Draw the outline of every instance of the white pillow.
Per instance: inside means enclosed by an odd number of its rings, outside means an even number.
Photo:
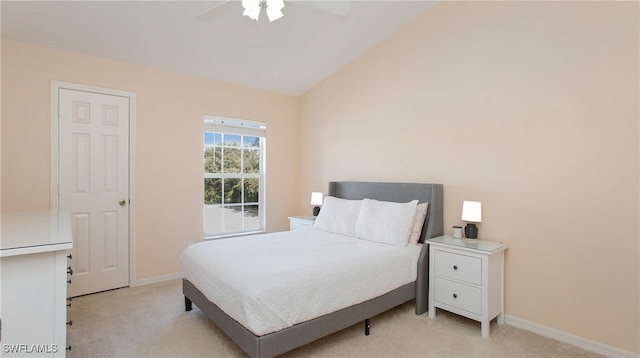
[[[380,201],[364,198],[356,224],[355,231],[358,238],[370,241],[397,246],[406,246],[408,241],[410,231],[415,215],[418,200],[414,200],[408,203],[401,203]]]
[[[327,196],[324,200],[321,210],[314,223],[314,228],[339,234],[355,237],[355,225],[361,208],[362,200],[350,200]]]
[[[416,206],[416,210],[408,241],[411,244],[417,244],[421,235],[428,208],[428,202],[426,203],[419,204]]]

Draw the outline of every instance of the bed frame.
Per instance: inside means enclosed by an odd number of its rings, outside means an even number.
[[[183,279],[183,293],[185,297],[185,311],[191,311],[192,303],[197,306],[246,353],[252,357],[271,357],[279,355],[364,321],[367,333],[369,319],[377,315],[411,300],[416,299],[415,314],[424,314],[428,308],[428,245],[424,245],[419,256],[417,277],[416,281],[401,287],[381,296],[305,322],[300,323],[288,328],[261,336],[257,336],[226,314],[215,304],[210,302],[189,280]],[[328,195],[346,199],[356,200],[365,198],[397,202],[407,202],[417,199],[420,203],[429,202],[428,210],[419,242],[424,242],[425,239],[443,235],[443,184],[389,183],[357,182],[330,182]]]

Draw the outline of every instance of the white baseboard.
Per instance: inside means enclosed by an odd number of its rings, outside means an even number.
[[[183,272],[179,272],[177,273],[176,273],[165,275],[148,278],[137,280],[132,284],[129,286],[133,287],[146,285],[158,283],[176,279],[180,279],[184,278],[184,274]]]
[[[581,337],[562,331],[509,315],[505,315],[505,323],[509,325],[529,331],[550,338],[566,343],[609,357],[623,357],[636,358],[640,357],[639,354],[628,351]]]

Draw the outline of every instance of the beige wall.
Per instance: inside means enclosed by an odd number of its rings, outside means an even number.
[[[329,180],[364,180],[436,182],[445,184],[445,226],[458,225],[462,200],[482,200],[484,222],[479,225],[481,238],[507,242],[506,303],[507,314],[633,352],[639,352],[640,283],[639,211],[638,4],[587,2],[565,3],[503,3],[445,2],[299,99],[132,65],[6,41],[2,42],[1,114],[2,210],[45,209],[49,207],[50,137],[50,80],[57,80],[134,92],[137,96],[137,222],[136,227],[138,280],[181,272],[177,257],[188,242],[201,239],[202,179],[201,143],[202,115],[211,114],[268,121],[268,231],[287,229],[287,215],[310,213],[310,191],[325,191]]]
[[[480,238],[509,243],[506,261],[506,308],[507,314],[636,353],[640,352],[639,241],[639,72],[638,3],[574,2],[445,2],[304,95],[300,103],[300,211],[307,211],[310,191],[325,190],[329,180],[358,180],[444,183],[445,189],[445,228],[460,223],[462,200],[477,200],[483,203],[483,221],[479,226]]]
[[[202,239],[203,172],[202,147],[203,115],[208,114],[267,121],[267,230],[272,231],[288,229],[287,216],[296,210],[297,202],[291,191],[297,191],[297,98],[107,60],[2,40],[2,144],[2,211],[41,210],[50,208],[50,113],[51,81],[55,80],[134,92],[137,98],[136,175],[136,279],[149,279],[181,272],[178,256],[188,243]]]

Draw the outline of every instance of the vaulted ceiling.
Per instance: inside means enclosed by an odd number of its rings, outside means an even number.
[[[271,23],[263,12],[258,22],[242,15],[243,9],[240,0],[222,1],[3,1],[1,3],[1,38],[49,47],[207,78],[295,96],[300,95],[430,9],[435,3],[430,1],[301,1],[285,0],[284,17]]]

